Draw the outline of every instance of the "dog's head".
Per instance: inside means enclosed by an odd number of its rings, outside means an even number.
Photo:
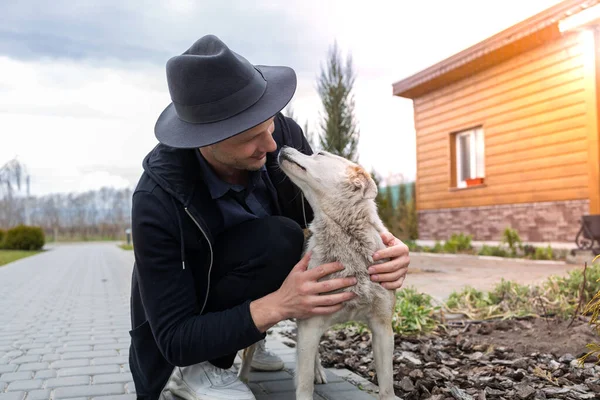
[[[312,205],[320,204],[322,199],[336,197],[336,203],[355,203],[364,199],[374,199],[377,195],[377,187],[370,175],[360,166],[348,160],[325,151],[320,151],[310,156],[304,154],[290,147],[283,147],[278,156],[278,163],[283,171],[303,192]]]

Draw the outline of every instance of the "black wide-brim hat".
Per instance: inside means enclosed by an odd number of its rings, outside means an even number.
[[[229,138],[254,127],[274,116],[287,105],[295,93],[297,81],[294,70],[284,66],[275,66],[253,65],[240,55],[232,51],[215,35],[207,35],[200,39],[181,55],[172,58],[166,63],[167,80],[172,103],[166,107],[157,120],[155,127],[155,135],[159,142],[171,147],[180,148],[195,148],[207,146]]]

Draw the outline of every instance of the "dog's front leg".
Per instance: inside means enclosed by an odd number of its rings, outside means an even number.
[[[395,394],[393,388],[393,362],[394,336],[391,324],[391,314],[390,317],[374,316],[368,320],[369,327],[372,333],[372,345],[379,389],[379,396],[380,400],[391,400],[395,399]]]
[[[315,371],[318,352],[318,346],[322,335],[327,327],[325,317],[318,316],[303,320],[297,320],[297,364],[295,376],[296,386],[296,400],[312,400],[314,388]]]
[[[242,361],[239,372],[238,371],[238,376],[240,380],[246,383],[248,382],[248,377],[251,367],[252,360],[254,355],[257,344],[255,343],[248,347],[244,349],[242,353]]]

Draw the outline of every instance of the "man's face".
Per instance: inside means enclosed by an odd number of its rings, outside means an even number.
[[[266,163],[266,153],[275,151],[277,147],[276,143],[272,137],[274,129],[274,118],[271,118],[257,126],[216,144],[207,147],[214,159],[220,163],[227,166],[242,170],[254,171],[259,169]]]

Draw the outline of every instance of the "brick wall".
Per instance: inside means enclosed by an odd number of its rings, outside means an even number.
[[[563,242],[570,242],[574,240],[580,226],[579,221],[581,216],[589,213],[589,200],[576,200],[572,201],[530,203],[479,207],[460,208],[418,211],[419,238],[426,240],[445,240],[453,233],[473,234],[473,240],[500,240],[504,229],[509,226],[517,230],[522,240],[536,242],[556,241]]]

